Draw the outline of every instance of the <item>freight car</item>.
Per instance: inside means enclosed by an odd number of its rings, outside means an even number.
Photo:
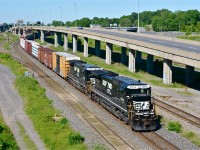
[[[72,84],[78,89],[84,93],[88,95],[89,94],[92,100],[96,101],[118,118],[123,121],[127,124],[130,124],[133,130],[141,131],[143,130],[147,131],[156,130],[158,125],[157,121],[157,117],[155,113],[155,107],[151,100],[151,87],[147,84],[144,83],[139,80],[135,80],[127,77],[121,76],[118,74],[104,69],[95,65],[89,64],[80,60],[80,58],[74,55],[68,53],[62,52],[56,52],[52,50],[41,47],[38,47],[37,53],[33,54],[31,45],[34,45],[32,41],[29,41],[24,39],[25,41],[25,48],[28,53],[35,56],[39,61],[47,66],[44,61],[47,61],[50,63],[49,68],[65,79]],[[24,47],[24,43],[23,40],[19,42],[21,46]],[[44,58],[46,57],[45,50],[49,57],[48,59]]]

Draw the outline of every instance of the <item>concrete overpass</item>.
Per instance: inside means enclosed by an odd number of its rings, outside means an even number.
[[[22,29],[16,28],[18,27],[13,28],[13,32],[20,31],[29,30],[27,29],[34,30],[38,30],[41,34],[40,38],[42,43],[44,40],[45,32],[49,31],[54,32],[55,38],[54,37],[55,42],[54,43],[56,48],[60,43],[62,33],[64,36],[64,49],[68,51],[68,35],[72,35],[73,41],[73,52],[75,53],[77,50],[77,36],[80,36],[84,38],[84,57],[88,57],[88,38],[95,39],[95,47],[97,56],[99,55],[100,47],[100,41],[106,42],[106,61],[105,59],[106,64],[111,64],[112,58],[113,44],[118,45],[122,47],[121,52],[121,60],[125,59],[126,53],[126,48],[130,49],[129,50],[129,62],[128,67],[131,72],[135,72],[136,64],[136,58],[141,58],[141,52],[144,52],[148,54],[147,61],[147,72],[153,72],[153,62],[154,56],[163,57],[163,83],[168,84],[172,84],[172,62],[177,62],[186,65],[186,75],[185,80],[186,78],[185,84],[191,84],[194,80],[194,72],[195,68],[200,68],[200,42],[190,42],[176,39],[172,38],[154,37],[144,34],[130,33],[118,31],[113,31],[107,30],[86,28],[82,29],[71,28],[59,27],[33,26],[27,26]]]

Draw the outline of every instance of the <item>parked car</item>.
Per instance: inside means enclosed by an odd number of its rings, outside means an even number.
[[[83,27],[82,26],[78,26],[78,29],[83,29]]]

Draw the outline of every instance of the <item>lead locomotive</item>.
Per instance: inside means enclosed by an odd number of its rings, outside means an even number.
[[[102,69],[102,68],[95,65],[88,64],[82,61],[75,60],[70,61],[70,70],[68,75],[67,80],[71,83],[81,91],[85,93],[90,94],[91,98],[100,104],[118,118],[122,120],[126,123],[131,125],[133,130],[141,131],[144,130],[157,130],[157,117],[155,114],[155,107],[151,100],[151,87],[148,85],[140,81],[129,78],[128,77],[120,76],[116,73],[106,70]]]

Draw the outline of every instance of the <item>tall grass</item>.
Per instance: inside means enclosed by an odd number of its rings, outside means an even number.
[[[190,35],[188,36],[179,36],[178,38],[190,40],[196,41],[200,41],[200,35]]]
[[[44,142],[48,149],[71,149],[78,150],[76,149],[85,150],[86,146],[83,142],[83,140],[76,143],[77,144],[72,144],[69,142],[70,134],[74,132],[71,127],[68,121],[61,121],[55,122],[52,118],[55,114],[60,115],[59,111],[55,110],[52,105],[52,100],[48,99],[46,96],[45,89],[40,87],[39,83],[33,78],[29,77],[25,77],[23,74],[26,69],[21,65],[12,59],[9,55],[0,53],[0,59],[3,64],[9,66],[13,72],[17,77],[16,82],[15,80],[15,85],[20,94],[23,98],[24,102],[24,108],[29,117],[32,121],[35,129],[36,131]],[[82,136],[80,135],[83,138]]]
[[[1,112],[0,113],[0,150],[18,150],[19,148],[13,136],[13,135],[10,130],[4,122]]]

